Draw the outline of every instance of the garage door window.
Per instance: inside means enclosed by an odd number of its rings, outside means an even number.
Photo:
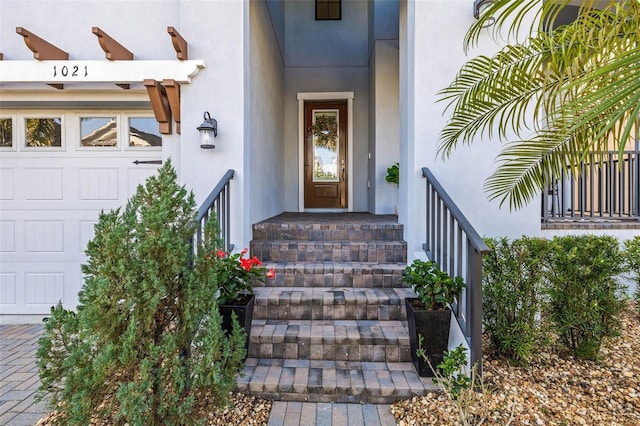
[[[118,147],[118,129],[116,117],[80,117],[80,128],[81,140],[80,145],[83,147]]]
[[[5,148],[9,148],[13,147],[13,120],[10,118],[0,118],[0,147]]]
[[[158,123],[155,118],[147,117],[129,117],[129,147],[162,147],[162,138],[159,132]]]
[[[62,133],[61,118],[57,117],[58,118],[25,118],[25,133],[26,137],[25,142],[25,147],[41,147],[45,148],[54,147],[62,147]]]

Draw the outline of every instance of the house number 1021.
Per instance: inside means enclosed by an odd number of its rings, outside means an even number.
[[[53,77],[59,77],[57,76],[68,77],[88,77],[88,68],[86,65],[82,67],[77,65],[69,66],[63,66],[58,68],[58,66],[54,64],[53,69]]]

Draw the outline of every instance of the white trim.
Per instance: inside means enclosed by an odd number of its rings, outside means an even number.
[[[4,114],[0,113],[0,120],[8,119],[11,120],[12,126],[11,137],[12,141],[11,142],[11,146],[5,147],[0,146],[0,151],[6,152],[10,152],[17,151],[17,136],[16,131],[18,120],[17,114]]]
[[[66,136],[67,138],[66,129],[65,115],[63,112],[55,113],[50,113],[27,113],[21,116],[19,120],[20,124],[19,133],[17,135],[19,139],[18,151],[23,152],[65,152],[67,149]],[[41,120],[46,119],[60,119],[60,130],[61,146],[27,146],[27,120],[31,119]]]
[[[162,146],[135,146],[130,145],[130,137],[131,119],[141,118],[142,119],[149,119],[153,120],[155,126],[159,125],[158,124],[153,114],[132,113],[130,114],[126,114],[126,119],[122,121],[124,122],[120,129],[122,133],[121,133],[123,148],[126,151],[155,151],[162,150],[162,147],[164,144],[164,140],[163,135],[158,132],[156,135],[160,137],[162,141]]]
[[[45,103],[47,108],[71,110],[81,108],[87,108],[87,104],[95,104],[88,108],[94,110],[106,109],[99,102],[107,102],[111,104],[117,104],[117,106],[105,107],[109,109],[138,109],[139,107],[132,108],[127,105],[134,103],[146,103],[145,110],[152,111],[147,90],[143,87],[130,89],[125,91],[115,86],[106,90],[93,90],[84,87],[80,89],[71,91],[67,90],[55,91],[48,89],[31,90],[23,89],[12,89],[4,86],[0,92],[0,108],[14,109],[13,104],[21,103],[20,108],[39,109],[46,108],[40,105]],[[7,107],[3,104],[12,104]],[[72,105],[63,105],[67,103]]]
[[[189,60],[185,61],[169,60],[158,60],[104,61],[77,60],[57,61],[52,60],[42,61],[17,61],[5,60],[0,62],[0,74],[2,78],[2,83],[141,83],[146,79],[152,79],[160,81],[164,79],[172,79],[182,84],[190,83],[192,77],[196,75],[205,65],[202,60]]]
[[[300,92],[296,95],[298,100],[337,100],[354,99],[354,92]]]
[[[77,126],[77,131],[74,140],[74,146],[77,151],[120,151],[122,142],[119,134],[121,123],[121,118],[122,114],[114,111],[112,114],[104,113],[86,113],[84,111],[76,113],[70,113],[70,114],[75,122],[74,126]],[[84,146],[81,144],[82,138],[82,118],[94,118],[115,119],[116,123],[116,146]]]
[[[345,211],[352,212],[354,200],[353,192],[353,106],[354,92],[301,92],[297,94],[298,104],[298,142],[299,176],[298,184],[299,190],[299,204],[298,211],[318,211],[313,209],[309,209],[305,210],[304,205],[304,145],[304,100],[347,100],[347,115],[348,125],[347,132],[348,174],[349,178],[347,187],[348,195],[348,207],[339,211]]]

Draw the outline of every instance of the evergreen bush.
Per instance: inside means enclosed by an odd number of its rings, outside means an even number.
[[[544,265],[547,252],[547,239],[523,237],[512,241],[505,238],[495,239],[490,238],[484,239],[491,251],[483,256],[483,324],[497,353],[520,362],[526,362],[541,348],[544,335],[539,318],[541,307],[541,290],[544,284],[545,272]]]
[[[632,239],[625,241],[624,256],[625,265],[630,273],[635,283],[635,290],[634,297],[636,304],[637,313],[640,315],[640,236],[637,236]]]
[[[141,187],[124,208],[101,214],[95,229],[95,236],[87,248],[88,261],[82,268],[86,281],[80,293],[77,313],[60,306],[53,307],[37,352],[37,361],[41,383],[38,396],[47,398],[60,415],[55,419],[62,425],[87,425],[96,419],[100,424],[159,425],[183,425],[201,423],[194,406],[197,396],[205,396],[212,405],[224,405],[243,365],[245,333],[234,320],[234,331],[227,337],[222,330],[216,299],[217,292],[214,262],[217,243],[214,222],[206,224],[204,242],[194,252],[189,242],[195,231],[195,197],[177,184],[177,176],[169,161]]]
[[[624,287],[617,280],[617,276],[624,271],[623,258],[616,238],[609,236],[581,235],[577,236],[568,235],[554,238],[550,242],[550,254],[547,274],[549,283],[547,290],[549,296],[548,317],[553,325],[561,343],[575,356],[579,358],[593,360],[597,359],[603,338],[618,335],[621,326],[619,317],[625,306]]]

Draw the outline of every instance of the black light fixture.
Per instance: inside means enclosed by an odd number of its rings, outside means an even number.
[[[479,20],[481,14],[483,10],[490,6],[495,0],[474,0],[474,18]],[[495,23],[495,17],[491,17],[484,23],[483,27],[489,27]]]
[[[197,127],[197,129],[200,133],[200,147],[204,149],[211,149],[215,148],[215,140],[214,140],[217,135],[217,119],[211,118],[209,112],[206,111],[204,114],[204,122]]]

